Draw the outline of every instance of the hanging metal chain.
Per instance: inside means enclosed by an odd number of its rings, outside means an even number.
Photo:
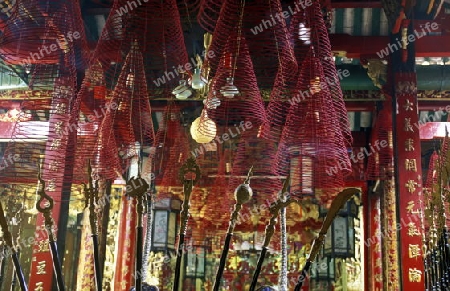
[[[288,269],[287,263],[288,261],[287,247],[286,212],[286,208],[281,208],[280,213],[280,220],[281,242],[281,268],[279,276],[279,283],[278,283],[280,291],[288,291],[288,277],[287,279]],[[285,203],[287,199],[287,193],[280,192],[279,199]]]

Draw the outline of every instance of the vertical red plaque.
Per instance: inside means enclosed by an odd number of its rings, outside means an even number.
[[[395,77],[396,93],[396,107],[397,111],[395,119],[396,133],[396,168],[398,207],[398,213],[397,228],[400,234],[400,261],[402,286],[402,290],[424,290],[424,266],[422,250],[422,232],[420,220],[420,214],[422,194],[421,157],[421,149],[419,131],[417,97],[416,73],[397,73]]]
[[[114,289],[112,290],[128,291],[134,283],[135,248],[136,236],[136,219],[137,217],[135,203],[134,199],[123,195],[122,200],[122,210],[120,218],[118,236],[118,249],[114,279]]]

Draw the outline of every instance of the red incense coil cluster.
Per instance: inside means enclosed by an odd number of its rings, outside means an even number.
[[[184,40],[183,32],[180,20],[180,16],[177,5],[177,1],[173,0],[161,2],[153,0],[143,5],[141,9],[137,9],[135,15],[127,21],[130,21],[130,28],[142,49],[142,52],[145,57],[146,75],[150,90],[156,90],[163,89],[163,93],[165,97],[171,97],[171,91],[177,85],[180,78],[179,65],[184,66],[188,61],[188,57]],[[158,77],[164,79],[165,83],[157,83]]]
[[[306,7],[305,11],[307,16],[306,27],[310,27],[311,38],[312,44],[322,65],[323,71],[325,78],[324,80],[330,91],[332,103],[335,113],[337,117],[336,121],[342,134],[343,141],[346,147],[350,147],[352,143],[352,137],[346,109],[341,88],[340,87],[338,75],[331,50],[331,46],[327,27],[324,20],[324,16],[321,9],[320,3],[316,1],[310,6]],[[301,25],[293,27],[300,37],[308,32],[301,30]]]
[[[216,23],[219,17],[222,5],[227,1],[223,0],[200,0],[200,6],[199,11],[197,16],[197,20],[203,29],[210,33],[213,33],[216,26]]]
[[[64,163],[73,163],[78,126],[70,111],[74,103],[77,85],[77,68],[84,66],[88,56],[88,50],[81,16],[80,5],[78,1],[71,1],[48,6],[39,1],[17,1],[8,20],[2,24],[3,34],[1,48],[6,64],[19,65],[25,73],[24,78],[32,90],[40,90],[52,94],[51,106],[45,109],[49,111],[49,118],[41,116],[33,119],[26,107],[20,108],[16,124],[11,132],[11,141],[6,152],[16,154],[23,157],[1,177],[6,182],[33,183],[37,182],[38,169],[41,168],[41,173],[48,185],[48,191],[52,192],[60,186],[63,180],[72,180],[72,172],[64,167]],[[58,175],[53,175],[53,171],[57,171]],[[80,136],[80,141],[87,136]],[[71,16],[67,18],[68,10]]]
[[[289,33],[285,18],[283,16],[283,9],[280,0],[263,1],[246,2],[244,8],[244,15],[242,23],[242,32],[245,36],[251,55],[254,68],[257,73],[258,84],[265,89],[272,87],[272,85],[277,88],[284,87],[294,80],[297,72],[297,64],[291,43],[291,36]]]
[[[259,72],[264,72],[264,75],[259,74],[258,81],[261,84],[273,84],[270,94],[270,99],[267,109],[267,121],[263,126],[261,132],[261,136],[270,140],[278,141],[280,137],[282,127],[285,121],[288,109],[291,104],[287,102],[292,96],[292,91],[295,86],[297,79],[297,62],[291,42],[292,37],[289,32],[282,14],[282,9],[280,1],[269,1],[269,3],[263,5],[259,3],[254,6],[246,5],[246,11],[254,17],[250,17],[250,22],[246,19],[245,24],[252,33],[248,35],[249,48],[252,53],[255,70]],[[258,58],[259,55],[264,55],[264,58]],[[273,64],[270,68],[266,63]]]
[[[165,97],[171,97],[171,91],[177,85],[181,75],[178,68],[187,64],[188,58],[177,4],[174,0],[163,2],[154,0],[143,2],[125,12],[124,7],[128,8],[129,1],[115,0],[95,51],[95,57],[104,65],[108,84],[112,84],[120,71],[119,65],[123,62],[122,56],[126,55],[132,45],[136,42],[142,54],[148,90],[157,92]]]
[[[294,94],[288,101],[290,106],[284,108],[278,105],[281,112],[286,111],[286,117],[274,166],[276,172],[280,175],[292,174],[291,195],[299,196],[316,194],[317,198],[325,202],[331,199],[343,185],[344,176],[350,173],[351,169],[350,161],[347,151],[347,146],[351,144],[351,138],[346,111],[338,83],[336,70],[330,70],[331,48],[329,44],[328,35],[320,9],[320,5],[313,4],[293,16],[290,29],[292,35],[294,39],[294,50],[300,69],[298,73],[298,81],[293,90]]]
[[[233,162],[231,166],[231,177],[229,183],[229,192],[233,192],[239,184],[243,183],[251,167],[251,178],[249,182],[251,187],[256,194],[253,200],[257,203],[261,203],[268,199],[276,200],[278,194],[281,190],[282,181],[282,177],[276,177],[271,166],[273,160],[276,152],[276,144],[257,137],[259,130],[255,128],[243,132],[239,139],[236,152],[233,158]],[[264,159],[259,158],[264,156]]]
[[[143,63],[141,54],[137,46],[133,46],[128,54],[124,63],[116,85],[112,93],[110,104],[111,110],[106,112],[106,118],[103,119],[100,135],[101,135],[103,144],[96,147],[110,153],[121,154],[122,160],[120,164],[120,173],[124,173],[133,157],[140,154],[139,149],[147,148],[153,145],[154,139],[153,125],[151,117],[151,110],[148,95]],[[119,165],[117,165],[117,159],[99,160],[97,167],[100,169],[116,169]],[[115,142],[116,148],[102,149],[101,147],[106,145],[113,146]],[[110,139],[115,139],[115,141],[110,141]]]
[[[161,161],[160,159],[161,172],[157,180],[157,185],[165,189],[161,192],[168,192],[171,186],[175,186],[179,187],[183,185],[179,177],[179,170],[189,157],[189,142],[184,129],[180,121],[180,112],[178,107],[170,107],[165,115],[164,126],[164,142],[163,147],[167,149],[162,154]]]
[[[242,122],[250,122],[251,127],[258,127],[266,121],[266,114],[263,101],[258,87],[249,52],[245,39],[234,34],[229,36],[229,40],[225,48],[225,52],[221,59],[221,64],[217,73],[213,79],[207,99],[207,105],[214,98],[218,98],[221,102],[217,108],[206,108],[207,116],[218,124],[223,125],[238,124]],[[230,77],[234,77],[233,83],[239,89],[239,94],[229,97],[224,97],[221,92],[222,88]],[[235,62],[235,69],[227,65],[226,60],[230,54],[238,56]],[[201,120],[198,131],[208,134],[208,129]]]
[[[236,37],[241,36],[242,26],[240,22],[240,17],[242,10],[241,0],[224,0],[224,1],[220,10],[220,14],[218,18],[212,20],[212,24],[215,23],[214,30],[210,31],[212,25],[203,28],[214,35],[208,50],[213,51],[216,57],[207,59],[204,66],[208,68],[208,75],[210,79],[214,77],[220,65],[224,62],[226,67],[231,67],[234,62],[234,58],[236,57],[236,50],[232,51],[228,51],[226,47],[230,41],[231,36],[233,42],[236,42]],[[211,1],[216,5],[219,3]],[[200,10],[199,18],[202,15]],[[214,17],[214,13],[210,16]],[[201,21],[198,22],[202,25]],[[213,8],[210,5],[209,8]]]
[[[98,92],[102,92],[101,88],[106,87],[113,91],[112,102],[118,105],[118,109],[111,113],[102,128],[101,137],[108,140],[101,144],[117,145],[115,149],[102,149],[103,152],[120,152],[127,157],[119,162],[122,173],[128,168],[130,158],[133,154],[134,142],[138,140],[143,147],[153,146],[153,126],[151,122],[151,112],[148,102],[148,93],[156,92],[168,97],[181,76],[178,67],[187,63],[187,56],[178,8],[175,1],[170,1],[164,4],[158,1],[153,1],[142,3],[125,13],[123,8],[128,5],[128,1],[115,1],[112,8],[92,57],[92,63],[101,63],[101,69],[99,73],[104,75],[104,83],[94,88]],[[99,94],[90,95],[82,88],[80,95],[83,112],[92,113],[104,106],[105,101],[98,98]],[[109,165],[107,161],[104,166],[99,167],[106,170],[116,169],[118,165]],[[124,100],[124,96],[131,96],[134,101]],[[123,60],[122,55],[129,55],[130,60]],[[116,142],[111,142],[107,136],[116,138]],[[106,160],[117,164],[117,159]],[[91,89],[92,85],[88,82],[85,86]],[[107,125],[113,121],[113,126]],[[111,175],[117,170],[110,171]],[[137,52],[140,56],[134,56]]]
[[[390,179],[394,173],[394,162],[392,130],[392,107],[390,97],[387,95],[387,100],[384,102],[383,107],[380,111],[374,125],[371,143],[373,146],[378,140],[378,144],[383,141],[387,143],[387,147],[381,147],[380,150],[375,151],[374,154],[368,157],[366,178],[370,180],[383,180]]]
[[[182,19],[186,19],[191,22],[191,21],[194,22],[202,3],[202,1],[200,0],[196,0],[190,1],[185,0],[181,1],[177,1],[178,9],[180,16]]]
[[[297,88],[300,94],[306,93],[307,97],[303,101],[293,104],[290,108],[282,134],[276,160],[276,171],[281,174],[291,173],[291,177],[297,177],[296,183],[299,187],[297,195],[312,195],[314,189],[321,189],[322,193],[320,199],[325,200],[330,199],[329,193],[333,193],[343,185],[343,175],[350,170],[350,163],[340,130],[335,127],[337,116],[333,109],[330,93],[326,85],[321,88],[319,82],[325,78],[320,64],[316,58],[312,56],[303,61]],[[342,170],[329,174],[334,166],[341,166]]]

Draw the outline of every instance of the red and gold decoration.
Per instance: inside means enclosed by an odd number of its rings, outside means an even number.
[[[422,228],[424,229],[423,240],[424,246],[423,251],[423,255],[425,262],[425,286],[428,290],[433,289],[441,289],[450,285],[450,249],[448,241],[449,237],[448,230],[450,226],[448,218],[450,215],[450,209],[449,205],[450,199],[450,192],[448,188],[450,162],[450,142],[447,130],[446,135],[443,140],[439,153],[435,152],[431,155],[427,177],[423,195],[424,207],[423,215],[424,223]]]
[[[123,194],[122,198],[119,222],[119,229],[117,233],[116,240],[118,241],[117,250],[117,255],[115,259],[115,266],[113,290],[130,290],[131,287],[134,281],[135,249],[136,227],[136,219],[137,217],[136,206],[133,199],[124,195]]]
[[[396,86],[395,97],[396,95],[397,113],[395,118],[396,134],[395,142],[397,142],[396,151],[397,162],[396,165],[398,191],[397,202],[399,210],[397,223],[401,223],[402,227],[399,232],[400,251],[399,255],[402,266],[401,283],[403,290],[423,289],[425,284],[424,277],[424,269],[422,240],[423,230],[421,226],[422,190],[422,180],[420,142],[420,138],[418,132],[418,128],[413,125],[418,124],[417,95],[417,86],[415,73],[397,73],[395,82]]]
[[[369,279],[371,286],[372,290],[378,290],[378,291],[383,289],[383,274],[382,241],[381,237],[382,232],[381,219],[380,196],[375,194],[370,196],[369,209],[369,232],[365,241],[365,245],[369,250],[368,255],[370,262],[369,270],[373,270],[369,274]]]
[[[375,69],[399,62],[402,71],[411,60],[413,44],[405,44],[406,26],[422,25],[399,18],[422,11],[407,1],[389,10],[389,2],[381,1],[385,16],[375,2],[368,5],[377,12],[363,15],[388,17],[391,32],[401,32],[397,50],[371,65],[371,40],[357,47],[370,53],[353,62],[351,49],[337,51],[329,34],[339,29],[333,21],[348,24],[348,5],[366,5],[361,2],[324,1],[166,0],[75,0],[69,1],[13,0],[0,2],[0,78],[10,73],[28,89],[9,91],[0,87],[0,188],[19,190],[11,197],[23,198],[28,217],[19,223],[1,221],[6,243],[13,249],[7,227],[25,225],[13,239],[31,241],[15,259],[26,264],[24,281],[34,291],[70,288],[129,291],[152,283],[162,290],[254,290],[267,284],[282,290],[314,289],[314,284],[354,291],[364,285],[373,290],[437,290],[449,286],[448,209],[449,205],[450,139],[446,136],[440,152],[433,155],[424,196],[422,192],[422,161],[418,117],[417,82],[415,73],[396,73],[388,86],[379,82],[388,75]],[[337,68],[344,59],[350,63],[365,63],[381,94],[376,93],[377,102],[364,104],[364,112],[379,110],[373,130],[367,130],[370,117],[350,126],[345,103],[341,76]],[[355,191],[348,181],[375,181],[377,194],[362,193],[363,209],[357,206],[357,215],[343,214],[336,220],[343,236],[338,236],[333,222],[323,254],[327,267],[316,280],[306,281],[306,271],[312,263],[338,209]],[[13,265],[7,260],[0,260],[0,289],[13,282]],[[448,40],[448,25],[439,25],[431,39]],[[442,6],[441,0],[428,7],[432,19]],[[319,216],[319,209],[332,205],[323,224]],[[346,254],[337,253],[336,242],[344,240]],[[397,88],[382,103],[379,98],[388,88]],[[352,149],[360,147],[357,161],[350,159]],[[233,199],[233,190],[246,188]],[[369,254],[360,251],[363,239]],[[89,188],[83,187],[89,170]],[[355,35],[361,24],[352,23]],[[14,262],[16,271],[21,281],[18,262]],[[185,197],[181,214],[179,198]],[[425,41],[417,39],[418,51]],[[42,214],[29,207],[33,203]],[[363,143],[371,152],[362,150]],[[280,212],[282,223],[276,221]]]

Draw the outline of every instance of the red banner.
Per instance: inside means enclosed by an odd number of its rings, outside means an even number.
[[[128,291],[134,284],[135,249],[136,235],[136,222],[137,216],[136,212],[135,199],[123,195],[122,202],[122,210],[120,218],[118,234],[117,233],[118,247],[118,251],[116,259],[116,265],[114,277],[114,286],[113,290],[123,290]]]
[[[397,105],[396,124],[396,148],[397,162],[396,164],[398,192],[398,215],[397,228],[400,232],[400,265],[402,274],[401,279],[402,290],[424,290],[424,268],[422,248],[422,230],[420,226],[420,214],[422,194],[421,157],[421,149],[419,131],[419,123],[417,101],[417,86],[415,73],[397,73],[395,82],[396,88],[396,101]]]

